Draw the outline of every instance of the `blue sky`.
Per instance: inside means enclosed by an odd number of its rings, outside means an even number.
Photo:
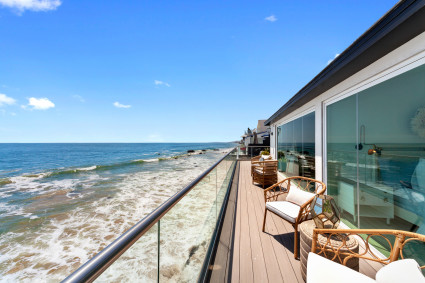
[[[382,0],[328,1],[167,1],[0,0],[0,142],[204,142],[237,140],[247,127],[255,127],[258,119],[268,118],[327,65],[328,61],[340,53],[390,9],[397,1]]]

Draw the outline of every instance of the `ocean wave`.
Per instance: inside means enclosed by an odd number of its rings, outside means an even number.
[[[156,162],[160,160],[157,158],[151,158],[153,159],[139,160],[135,160],[132,162],[138,161],[142,161],[142,163],[145,162]]]
[[[21,182],[31,182],[28,186],[42,191],[42,195],[32,197],[29,205],[22,207],[12,207],[7,204],[3,205],[4,209],[15,215],[20,213],[25,219],[25,225],[16,226],[14,230],[0,235],[0,281],[44,281],[60,281],[133,225],[198,176],[218,158],[215,152],[210,155],[197,155],[192,158],[183,158],[172,160],[163,167],[159,162],[156,170],[142,170],[115,176],[96,174],[83,175],[71,180],[43,180],[19,177]],[[200,252],[206,250],[203,240],[204,231],[198,231],[210,214],[211,200],[215,194],[216,178],[213,183],[202,184],[203,189],[193,190],[193,199],[182,200],[181,210],[187,208],[191,211],[199,211],[196,215],[175,210],[169,217],[170,224],[161,229],[170,230],[166,234],[173,237],[166,241],[167,245],[162,248],[169,256],[163,256],[167,263],[166,269],[170,269],[166,276],[161,274],[163,281],[186,281],[194,275],[190,270],[198,268],[193,264],[203,258]],[[152,261],[156,258],[157,234],[154,226],[151,231],[144,235],[142,240],[135,245],[102,276],[110,281],[134,281],[138,279],[142,281],[149,281],[152,273],[156,275],[155,266]],[[99,181],[107,177],[117,181],[104,185]],[[185,271],[181,272],[172,266],[185,266]],[[186,229],[175,230],[173,222]],[[141,263],[146,263],[146,270],[140,270]],[[176,247],[174,257],[168,254]],[[169,168],[177,168],[184,171],[174,171]],[[192,238],[187,240],[188,229]],[[143,164],[144,160],[132,160]],[[98,168],[88,171],[97,172]],[[88,193],[94,196],[87,198]],[[81,189],[85,183],[87,188]],[[89,181],[91,175],[95,178]],[[12,184],[13,188],[19,184]],[[43,211],[49,209],[47,214]],[[30,227],[32,232],[28,233]],[[138,273],[137,278],[134,271]]]
[[[179,154],[166,157],[155,158],[149,159],[138,159],[129,161],[121,162],[110,164],[98,165],[94,165],[85,167],[73,168],[63,168],[57,169],[53,171],[40,173],[30,174],[25,174],[17,177],[31,178],[38,179],[67,175],[71,175],[89,172],[90,171],[95,171],[108,170],[122,167],[140,165],[144,163],[154,162],[158,162],[178,159],[197,155],[201,154],[205,154],[205,150],[195,150],[194,152],[188,153]],[[0,186],[7,185],[13,183],[16,177],[11,177],[7,178],[0,179]]]
[[[70,175],[88,172],[90,171],[105,170],[128,166],[140,164],[147,162],[151,162],[152,161],[143,160],[134,160],[126,162],[122,162],[113,164],[99,165],[95,165],[86,167],[76,168],[69,168],[57,169],[53,171],[34,174],[25,174],[19,177],[30,178],[34,178],[38,179],[43,178],[53,177],[65,175]],[[17,177],[15,177],[0,179],[0,185],[13,183],[13,179]]]

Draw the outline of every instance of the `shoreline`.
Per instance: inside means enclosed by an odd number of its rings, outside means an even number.
[[[201,154],[185,154],[181,157],[161,162],[143,162],[137,165],[131,165],[124,168],[119,167],[106,170],[83,170],[70,175],[58,175],[45,178],[30,178],[20,177],[20,181],[24,181],[21,193],[32,195],[25,207],[14,207],[8,216],[1,218],[3,223],[6,217],[22,224],[0,234],[0,272],[4,280],[29,280],[37,278],[44,280],[61,280],[72,271],[74,267],[80,265],[138,221],[148,214],[204,171],[230,148]],[[16,183],[1,186],[3,187],[14,187]],[[23,243],[20,237],[26,237]]]

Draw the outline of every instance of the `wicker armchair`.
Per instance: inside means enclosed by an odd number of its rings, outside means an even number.
[[[264,189],[265,185],[268,185],[275,184],[278,180],[277,174],[278,166],[278,161],[276,160],[265,160],[267,161],[263,161],[253,162],[251,167],[252,175],[252,184],[256,183],[260,184]]]
[[[261,160],[263,161],[272,160],[272,158],[273,157],[269,156],[265,159],[264,158],[264,156],[260,155],[258,156],[252,157],[251,160],[251,177],[253,174],[253,169],[258,166],[259,166],[259,165],[258,161],[259,162],[262,157],[265,160]]]
[[[307,282],[322,282],[324,276],[327,282],[346,282],[346,278],[351,278],[351,281],[360,282],[366,282],[362,279],[369,280],[373,280],[351,269],[346,266],[348,261],[353,258],[357,258],[377,262],[386,265],[376,273],[376,282],[425,282],[425,279],[419,270],[423,270],[425,266],[419,266],[415,260],[411,259],[401,262],[395,262],[402,259],[412,258],[416,255],[424,255],[420,251],[425,243],[425,235],[405,231],[384,229],[314,229],[312,243],[312,248],[308,258],[307,275]],[[370,245],[373,236],[375,240],[379,239],[387,245],[390,250],[388,257],[383,258],[375,254]],[[357,252],[347,249],[348,237],[355,235],[357,239],[364,248]],[[338,239],[340,245],[330,244],[331,239]],[[411,255],[404,254],[404,250]],[[415,242],[421,244],[415,246]]]
[[[294,257],[298,259],[298,248],[299,244],[298,233],[298,225],[304,221],[311,219],[310,206],[313,199],[316,194],[324,194],[326,190],[326,186],[323,182],[310,178],[295,176],[283,180],[266,189],[264,192],[265,204],[265,211],[262,231],[265,232],[265,227],[267,212],[269,211],[291,223],[294,228]]]

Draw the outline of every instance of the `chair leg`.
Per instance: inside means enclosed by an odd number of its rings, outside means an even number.
[[[265,207],[264,218],[263,223],[262,232],[265,232],[265,226],[266,220],[267,210]]]
[[[297,225],[295,225],[294,228],[294,258],[297,259],[298,257],[298,244],[299,246],[298,240],[299,242],[298,236],[298,232]]]

